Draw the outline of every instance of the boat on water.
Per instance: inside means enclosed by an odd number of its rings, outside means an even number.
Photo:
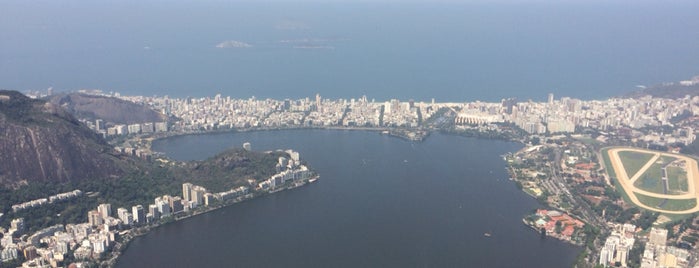
[[[314,178],[309,179],[309,183],[313,183],[313,182],[317,181],[318,177],[314,177]]]
[[[485,235],[483,236],[487,237],[491,237],[491,233],[487,232],[483,234]]]

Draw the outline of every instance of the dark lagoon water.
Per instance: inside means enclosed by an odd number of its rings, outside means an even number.
[[[570,267],[580,249],[552,239],[544,239],[520,222],[523,216],[538,207],[536,201],[518,190],[508,178],[500,155],[520,148],[519,144],[436,134],[421,143],[414,143],[372,132],[317,130],[259,132],[215,134],[177,137],[155,142],[154,148],[180,160],[203,159],[232,146],[241,146],[243,142],[251,142],[254,150],[270,150],[280,148],[293,148],[322,175],[318,183],[252,200],[161,227],[133,241],[116,267]],[[487,231],[492,237],[483,236]]]

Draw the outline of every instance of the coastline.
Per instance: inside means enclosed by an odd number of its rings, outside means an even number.
[[[217,141],[211,144],[220,144],[227,145],[232,143],[236,145],[246,141],[250,142],[254,145],[258,143],[265,144],[265,149],[272,145],[266,142],[262,142],[279,135],[291,135],[295,137],[301,136],[305,137],[310,136],[314,137],[308,140],[312,142],[318,137],[324,137],[331,134],[334,136],[345,137],[361,137],[351,139],[354,141],[359,141],[368,139],[377,142],[394,144],[401,147],[411,148],[410,143],[388,137],[387,135],[380,136],[379,133],[367,132],[360,132],[354,133],[343,131],[338,132],[334,131],[327,132],[323,130],[308,130],[310,131],[292,132],[283,132],[277,133],[273,132],[269,132],[265,134],[241,134],[237,136],[237,134],[230,135],[202,136],[194,138],[197,142],[192,143],[189,138],[183,140],[179,139],[166,142],[167,146],[176,146],[176,144],[183,144],[184,147],[177,146],[176,148],[196,148],[197,143],[210,139]],[[493,182],[498,178],[502,178],[507,175],[500,170],[503,166],[502,158],[498,159],[500,155],[518,150],[522,147],[518,144],[507,142],[498,141],[478,141],[477,139],[463,138],[453,135],[447,135],[435,133],[437,135],[429,136],[430,140],[426,141],[426,143],[421,145],[416,143],[414,146],[432,146],[433,142],[441,141],[454,142],[460,144],[465,144],[474,145],[481,144],[485,142],[489,144],[493,142],[493,146],[497,144],[498,148],[505,148],[506,150],[499,151],[495,154],[491,154],[492,158],[488,158],[495,161],[487,161],[493,164],[488,166],[496,176],[494,177],[490,176]],[[538,243],[539,239],[538,235],[532,234],[528,228],[522,228],[518,223],[521,219],[521,217],[529,213],[529,210],[539,207],[534,200],[530,200],[529,197],[522,195],[511,186],[510,182],[499,180],[498,186],[508,190],[509,195],[515,195],[517,200],[524,200],[526,204],[525,209],[517,211],[513,213],[507,213],[507,221],[501,224],[515,227],[510,234],[514,233],[518,237],[526,237],[528,242],[525,244]],[[121,267],[133,265],[135,261],[143,257],[142,253],[136,253],[151,246],[142,247],[151,243],[142,241],[153,241],[151,237],[158,237],[164,234],[157,230],[158,235],[150,236],[146,239],[134,241],[128,250],[133,250],[137,252],[122,254],[123,262],[118,263],[117,267]],[[580,248],[571,246],[553,239],[550,239],[547,245],[556,245],[568,248],[572,257],[566,259],[564,267],[570,263],[573,263],[573,260],[580,250]],[[329,186],[317,185],[322,187],[320,188],[306,189],[290,194],[303,196],[307,195],[312,196],[317,189],[319,193],[326,193],[327,190],[321,189]],[[485,230],[479,229],[478,236],[482,237],[485,231],[493,233],[493,241],[499,241],[505,233],[500,231],[498,228]],[[181,151],[181,149],[171,150],[162,143],[155,143],[153,148],[161,149],[170,155],[170,152],[176,153],[178,151],[186,153],[188,150]],[[163,228],[168,234],[172,234],[172,230],[177,230],[182,229],[183,231],[189,227],[189,222],[186,224],[178,224],[177,227],[171,227]],[[265,204],[269,201],[268,197],[263,200],[257,200],[251,203],[246,203],[250,205],[260,203]],[[477,231],[476,229],[469,228],[465,233],[471,234]],[[299,149],[304,148],[301,152],[305,152],[309,149],[305,147],[299,147]],[[237,211],[236,208],[230,208],[224,211]],[[227,217],[238,217],[236,212]],[[344,191],[348,194],[358,193],[354,191]],[[314,157],[317,161],[317,153],[313,153]],[[308,141],[301,139],[303,145]],[[399,157],[399,161],[403,161],[404,157]],[[226,226],[222,221],[219,225]],[[178,157],[177,154],[173,154],[172,157]],[[483,175],[488,175],[487,169]],[[323,151],[322,147],[317,151]],[[310,164],[316,161],[310,160]],[[411,160],[410,163],[418,163]],[[201,222],[199,219],[193,221]],[[209,148],[216,148],[215,145]],[[437,147],[441,149],[446,147]],[[494,147],[485,147],[492,149]],[[409,151],[414,149],[405,149]],[[320,155],[326,155],[324,152]],[[210,216],[204,216],[206,219]],[[478,169],[478,166],[473,167]],[[217,211],[216,215],[220,214]],[[283,193],[285,196],[287,193]],[[250,212],[255,212],[251,210]]]
[[[237,204],[283,191],[290,190],[311,184],[317,181],[320,177],[320,175],[316,174],[309,178],[289,185],[284,186],[269,192],[253,192],[243,196],[217,204],[214,206],[202,206],[190,212],[186,213],[177,214],[172,217],[154,224],[139,227],[124,231],[126,235],[109,251],[110,257],[107,259],[100,262],[100,266],[105,266],[112,267],[117,264],[122,253],[127,250],[131,241],[135,238],[149,234],[153,230],[163,226],[190,218],[196,216],[208,213]]]
[[[282,127],[266,128],[262,127],[256,128],[246,128],[238,129],[234,128],[210,130],[198,131],[172,131],[133,136],[121,142],[134,142],[139,143],[144,147],[141,149],[146,149],[152,153],[158,153],[151,150],[154,141],[177,137],[186,136],[208,135],[215,134],[238,133],[254,132],[279,131],[310,130],[331,130],[354,131],[361,131],[376,132],[408,141],[415,142],[421,142],[427,139],[432,132],[437,130],[399,128],[373,127],[343,127],[339,126],[313,127],[294,126],[290,127]],[[457,133],[442,132],[447,134],[460,135]],[[510,140],[504,139],[502,140],[518,142],[517,140]]]
[[[413,142],[422,142],[426,140],[433,131],[438,131],[444,134],[472,138],[494,140],[492,139],[508,142],[513,142],[521,144],[525,144],[523,140],[511,137],[501,136],[497,138],[467,135],[465,133],[440,129],[432,130],[399,128],[395,128],[375,127],[350,127],[333,126],[329,127],[288,127],[266,128],[227,129],[212,130],[206,131],[178,132],[169,132],[165,134],[154,135],[158,137],[147,137],[148,141],[148,148],[151,149],[152,142],[165,139],[182,136],[220,134],[233,133],[277,131],[312,130],[328,130],[351,131],[364,131],[373,132]],[[520,189],[526,194],[537,200],[540,205],[547,208],[560,209],[552,206],[526,190]],[[508,179],[517,184],[517,180],[513,178],[512,172],[513,168],[508,163],[505,157],[503,161],[506,165],[507,173],[511,175]],[[582,245],[581,243],[572,241],[556,236],[550,236],[570,244],[578,246]],[[513,154],[521,152],[528,148],[523,146],[519,151],[507,153],[508,154]],[[407,134],[412,134],[418,132],[420,133],[414,137]],[[182,219],[197,215],[199,213],[187,216]],[[277,190],[266,194],[274,193],[281,190]],[[530,225],[534,230],[538,232],[536,228]],[[206,213],[211,210],[208,210],[200,213]],[[240,201],[245,201],[253,198],[251,198]],[[221,207],[211,209],[217,209]]]

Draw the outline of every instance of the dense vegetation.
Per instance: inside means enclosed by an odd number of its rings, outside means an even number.
[[[0,95],[2,95],[4,99],[0,99],[0,116],[4,116],[8,120],[20,123],[29,123],[36,120],[37,111],[35,108],[36,105],[42,105],[41,101],[31,99],[15,91],[0,90]]]
[[[650,86],[641,90],[635,91],[630,93],[625,96],[628,97],[642,97],[648,95],[658,98],[666,98],[673,99],[682,98],[687,95],[691,96],[695,96],[699,95],[699,84],[688,86],[686,86],[674,83],[672,84],[662,84],[658,85]]]
[[[167,164],[143,163],[134,171],[118,179],[73,181],[65,183],[51,182],[35,182],[16,189],[0,188],[0,212],[5,214],[0,220],[0,226],[7,227],[12,219],[23,217],[30,232],[56,224],[87,222],[87,211],[95,209],[99,203],[111,203],[113,210],[122,206],[128,209],[137,204],[146,205],[153,202],[154,198],[163,195],[181,195],[181,184],[188,181],[205,187],[211,192],[219,192],[247,183],[246,179],[264,179],[275,173],[275,165],[279,156],[287,156],[284,152],[263,153],[232,149],[204,161],[186,162],[171,162]],[[51,195],[74,190],[79,188],[84,194],[77,198],[27,209],[13,213],[11,205],[41,198],[47,198]]]

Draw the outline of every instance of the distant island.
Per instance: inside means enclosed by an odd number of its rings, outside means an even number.
[[[241,41],[232,40],[228,40],[217,44],[215,47],[218,48],[249,48],[253,46],[249,44]]]

